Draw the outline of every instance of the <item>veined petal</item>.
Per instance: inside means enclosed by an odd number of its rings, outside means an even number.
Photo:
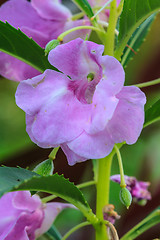
[[[119,99],[119,102],[112,118],[109,122],[107,126],[107,129],[112,139],[115,143],[119,143],[124,141],[128,144],[132,144],[136,142],[140,134],[143,127],[144,119],[144,105],[146,101],[146,98],[144,94],[139,88],[132,86],[124,86],[120,93],[115,96]]]

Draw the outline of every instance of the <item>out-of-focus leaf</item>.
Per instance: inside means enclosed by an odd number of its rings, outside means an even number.
[[[55,226],[53,224],[52,226],[48,231],[46,234],[47,235],[52,239],[55,240],[61,240],[62,238],[61,234],[59,232]]]
[[[159,120],[160,120],[160,100],[158,100],[158,101],[148,108],[148,110],[146,110],[145,115],[145,120],[144,127],[145,127]]]
[[[27,149],[34,146],[25,130],[26,126],[25,125],[25,114],[16,106],[15,101],[15,97],[14,95],[16,90],[17,84],[17,82],[10,81],[5,79],[1,79],[0,82],[0,113],[1,111],[0,118],[0,162],[4,161],[3,162],[3,164],[5,164],[4,160],[9,158],[11,155],[12,157],[16,154],[19,154],[19,152]]]
[[[134,227],[119,240],[131,240],[135,239],[139,236],[144,232],[149,229],[153,226],[159,223],[160,223],[160,207],[159,207],[148,216],[144,219],[138,224]]]
[[[116,48],[115,54],[115,58],[120,59],[121,56],[126,45],[134,31],[141,25],[143,21],[149,17],[151,15],[159,10],[160,10],[160,1],[158,0],[133,0],[124,0],[124,4],[122,13],[120,17],[119,27],[119,31],[118,44]]]
[[[138,51],[140,46],[144,40],[150,28],[151,24],[155,18],[155,14],[152,15],[140,25],[140,27],[136,29],[136,30],[133,34],[129,40],[127,44],[129,45],[130,48],[127,48],[129,47],[125,47],[125,50],[124,50],[121,63],[125,68],[128,63],[130,59],[131,60],[135,54],[131,49],[129,49],[132,48],[136,53]]]
[[[84,11],[86,15],[90,18],[94,15],[94,14],[90,5],[87,0],[74,0],[73,2],[83,11]]]
[[[30,65],[41,72],[42,72],[47,69],[52,69],[58,71],[58,70],[51,65],[48,61],[47,56],[45,56],[44,49],[43,49],[35,42],[18,29],[18,30],[10,25],[9,23],[0,21],[0,51],[4,52],[12,56],[17,58],[22,61]]]

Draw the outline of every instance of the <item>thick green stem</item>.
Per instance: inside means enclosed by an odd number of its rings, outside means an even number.
[[[113,153],[102,159],[96,160],[99,161],[98,173],[97,192],[96,214],[97,218],[101,221],[101,223],[96,229],[96,240],[108,240],[107,232],[106,230],[106,226],[103,222],[103,209],[105,205],[109,204],[109,196],[110,180],[110,176],[111,166],[113,155]]]
[[[116,0],[114,0],[111,2],[110,15],[109,20],[109,24],[106,35],[105,43],[105,47],[104,54],[107,55],[114,56],[114,54],[115,32],[117,21],[118,16],[117,11],[116,4]]]

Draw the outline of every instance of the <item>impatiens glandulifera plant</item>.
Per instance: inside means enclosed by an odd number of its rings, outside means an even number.
[[[16,92],[16,103],[26,114],[26,130],[32,141],[42,148],[54,148],[48,159],[39,164],[31,171],[19,168],[0,167],[0,174],[0,213],[0,240],[12,240],[16,239],[27,240],[33,240],[47,231],[48,238],[65,240],[75,231],[84,226],[93,225],[96,240],[119,239],[118,234],[114,226],[115,220],[120,218],[109,199],[110,187],[110,180],[120,183],[120,200],[129,209],[132,199],[139,204],[143,204],[152,197],[147,189],[150,183],[137,181],[135,177],[129,177],[124,174],[120,149],[124,144],[135,144],[143,128],[160,119],[160,104],[159,100],[144,113],[144,107],[146,100],[145,94],[139,88],[160,83],[160,79],[134,86],[124,86],[125,80],[124,68],[132,56],[133,52],[137,51],[156,14],[160,9],[160,0],[154,0],[110,0],[106,3],[99,1],[73,0],[82,11],[75,15],[71,14],[70,10],[57,0],[30,0],[10,0],[0,7],[0,72],[4,77],[20,82]],[[53,161],[60,146],[67,157],[69,166],[92,158],[94,165],[94,180],[76,186],[62,176],[53,173],[54,168]],[[52,223],[59,211],[66,207],[73,207],[73,205],[82,212],[87,221],[81,223],[70,230],[62,237]],[[160,213],[158,208],[122,237],[121,239],[134,239],[152,226],[160,222]],[[96,184],[96,212],[92,211],[80,188]],[[120,175],[110,176],[113,156],[117,154]],[[90,41],[91,31],[95,31],[102,44],[97,44],[95,40]],[[47,203],[58,196],[69,203],[59,203],[53,202]],[[40,200],[38,195],[41,191],[52,194]]]

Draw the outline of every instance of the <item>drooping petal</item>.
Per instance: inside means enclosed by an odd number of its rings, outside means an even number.
[[[63,21],[67,21],[67,18],[71,17],[71,13],[69,9],[60,3],[59,1],[55,0],[31,0],[31,4],[33,7],[38,13],[42,18],[50,20],[54,20],[59,21],[59,20]]]
[[[132,144],[136,142],[141,132],[143,126],[144,120],[144,105],[146,101],[145,94],[136,87],[132,86],[127,86],[122,89],[120,93],[115,96],[119,99],[119,102],[112,118],[109,122],[107,126],[107,129],[112,139],[115,143],[119,143],[124,141],[128,144]]]
[[[78,155],[79,155],[85,158],[90,159],[102,158],[106,156],[111,152],[114,145],[114,143],[107,132],[108,131],[102,131],[98,133],[93,135],[90,135],[84,132],[78,137],[71,141],[67,143],[68,147]]]
[[[83,39],[78,38],[78,39],[68,42],[70,43],[63,44],[58,46],[50,52],[48,58],[50,63],[61,71],[75,80],[76,79],[81,79],[85,78],[87,79],[88,74],[92,72],[97,76],[94,78],[100,78],[101,72],[102,70],[97,60],[100,54],[101,55],[102,54],[104,47],[101,45],[96,44],[92,42],[86,41],[81,40]]]
[[[67,145],[68,144],[62,144],[61,147],[67,158],[67,160],[70,166],[74,166],[73,165],[78,162],[82,162],[88,159],[83,157],[82,157],[78,155],[70,149]]]

